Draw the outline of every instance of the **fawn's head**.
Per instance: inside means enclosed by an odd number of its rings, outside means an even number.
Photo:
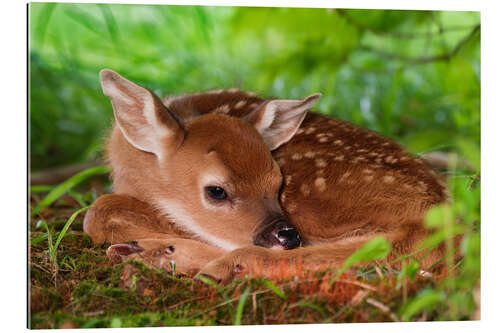
[[[271,248],[290,249],[300,245],[300,238],[295,230],[287,221],[279,205],[278,196],[282,181],[281,172],[270,152],[289,140],[294,135],[308,111],[321,96],[316,94],[301,100],[266,100],[243,119],[220,114],[204,114],[186,123],[164,105],[161,100],[150,91],[125,79],[113,71],[103,70],[100,74],[104,93],[110,98],[113,106],[116,123],[127,142],[136,149],[154,157],[150,170],[144,169],[139,173],[157,172],[157,179],[151,191],[155,193],[152,205],[171,218],[173,222],[207,242],[228,250],[253,244]],[[135,173],[133,182],[140,182],[141,174]]]

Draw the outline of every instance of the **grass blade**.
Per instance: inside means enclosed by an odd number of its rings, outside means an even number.
[[[380,236],[374,238],[365,244],[348,258],[347,259],[341,269],[337,273],[334,278],[330,281],[330,285],[334,283],[338,278],[343,273],[352,266],[362,262],[385,259],[391,250],[391,246],[384,237]]]
[[[241,320],[244,308],[244,306],[250,290],[250,286],[248,286],[244,291],[240,297],[238,303],[236,312],[235,317],[233,323],[233,325],[241,325]]]
[[[54,186],[50,185],[36,185],[34,186],[30,186],[30,193],[35,193],[48,192],[54,188]]]
[[[51,190],[37,206],[33,209],[32,213],[33,215],[37,214],[44,208],[48,206],[54,202],[63,195],[70,189],[87,179],[95,175],[103,174],[111,172],[111,168],[106,166],[97,166],[83,171],[75,175],[62,183]]]
[[[264,283],[268,288],[269,289],[273,291],[276,295],[283,299],[286,299],[286,296],[282,290],[280,289],[274,284],[269,280],[265,280]]]
[[[65,224],[63,228],[59,234],[55,244],[54,246],[54,250],[57,251],[58,246],[62,239],[65,235],[68,229],[71,225],[77,216],[82,212],[87,210],[90,206],[86,206],[74,212]]]
[[[37,244],[43,241],[48,238],[48,234],[44,234],[36,238],[31,239],[30,242],[30,246],[33,245]]]

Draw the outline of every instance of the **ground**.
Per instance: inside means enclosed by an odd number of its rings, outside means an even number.
[[[406,270],[398,271],[377,263],[354,270],[349,270],[331,283],[336,273],[329,270],[305,273],[302,277],[286,277],[270,279],[243,277],[221,287],[206,279],[200,280],[173,275],[147,266],[135,261],[112,265],[106,257],[107,244],[95,245],[81,229],[85,208],[71,221],[71,216],[82,207],[87,206],[103,193],[109,192],[109,181],[106,176],[100,176],[75,187],[32,216],[29,226],[30,234],[29,254],[30,260],[30,316],[31,328],[66,328],[209,325],[311,323],[374,322],[409,320],[473,319],[479,316],[474,302],[465,309],[459,309],[448,315],[450,308],[442,302],[453,290],[443,286],[443,274],[435,271],[430,274],[417,274],[416,267],[409,264]],[[31,194],[31,207],[37,207],[53,188],[33,187]],[[56,240],[61,234],[60,243]]]

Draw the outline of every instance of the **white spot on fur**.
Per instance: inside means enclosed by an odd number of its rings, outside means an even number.
[[[394,177],[390,175],[387,175],[383,177],[383,181],[386,183],[390,183],[394,182],[395,177],[394,179]]]
[[[219,89],[215,90],[213,90],[207,91],[207,94],[219,94],[223,92],[225,90]]]
[[[366,161],[366,159],[365,158],[361,156],[358,156],[351,160],[354,164],[355,163]]]
[[[314,152],[307,152],[303,155],[307,158],[315,158],[313,157],[317,154]]]
[[[296,213],[297,211],[297,205],[293,202],[289,202],[291,203],[287,203],[284,208],[286,209],[284,210],[290,213]]]
[[[302,154],[298,153],[295,153],[290,157],[294,160],[298,160],[302,159]]]
[[[373,175],[368,175],[363,178],[366,182],[371,182],[373,179],[374,178]]]
[[[239,109],[243,107],[246,103],[246,101],[244,100],[240,100],[242,101],[237,102],[234,107],[235,109]]]
[[[337,161],[343,161],[344,159],[344,155],[339,155],[335,157],[334,160]]]
[[[364,169],[362,172],[366,174],[373,174],[374,171],[371,169]]]
[[[253,103],[248,106],[252,109],[254,109],[259,106],[259,103]]]
[[[226,91],[229,91],[227,92],[234,93],[239,92],[239,89],[237,88],[232,88]]]
[[[281,196],[280,197],[281,203],[284,204],[286,202],[287,196],[285,192],[282,192]]]
[[[335,140],[333,143],[336,145],[342,145],[343,144],[342,140]]]
[[[321,137],[319,140],[319,142],[323,143],[328,141],[328,137]]]
[[[306,184],[302,184],[300,188],[300,190],[304,195],[305,196],[309,196],[310,194],[310,187]]]
[[[386,157],[385,160],[388,163],[393,164],[397,162],[397,159],[390,155]]]
[[[220,113],[227,114],[230,110],[230,109],[229,105],[225,104],[223,105],[222,105],[216,108],[213,112],[214,113]]]
[[[327,165],[326,161],[323,159],[320,158],[315,160],[315,164],[317,167],[322,168],[326,167]]]
[[[317,188],[320,192],[322,192],[326,190],[326,182],[325,178],[321,177],[317,177],[314,183]]]
[[[312,127],[310,127],[306,129],[305,130],[305,134],[313,134],[311,133],[315,132],[316,128],[311,126]]]
[[[426,184],[422,181],[418,181],[419,188],[424,191],[426,191],[428,188],[427,184]]]
[[[297,134],[301,134],[305,131],[304,130],[303,128],[299,128],[296,133]]]
[[[292,176],[290,175],[286,175],[285,178],[285,183],[286,185],[290,185],[292,181]]]
[[[346,172],[339,178],[339,182],[341,182],[351,175],[351,172],[348,171]]]

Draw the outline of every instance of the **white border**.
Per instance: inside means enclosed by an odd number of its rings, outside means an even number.
[[[102,2],[111,3],[208,5],[241,6],[329,7],[449,10],[464,10],[481,11],[482,21],[482,166],[482,304],[482,320],[478,322],[442,322],[402,324],[360,324],[261,326],[240,327],[240,331],[269,330],[345,330],[357,332],[370,330],[389,332],[404,330],[408,332],[427,330],[435,331],[445,329],[462,332],[497,327],[499,291],[499,266],[496,255],[500,254],[500,243],[496,238],[500,237],[498,208],[496,188],[500,188],[498,173],[500,166],[498,155],[498,129],[500,109],[499,99],[500,85],[498,81],[500,56],[498,42],[500,30],[498,7],[496,1],[480,0],[461,0],[445,1],[439,0],[399,1],[379,0],[375,1],[357,0],[321,1],[317,0],[231,1],[226,0],[170,1],[109,1],[59,1],[64,2]],[[1,283],[3,292],[1,312],[6,331],[24,331],[26,323],[26,158],[26,3],[22,1],[5,1],[1,3],[2,47],[1,60],[2,72],[1,83],[2,101],[0,113],[3,117],[1,134],[2,150],[2,175],[7,186],[2,187],[1,196],[4,236],[2,240],[3,253]],[[234,330],[236,327],[210,327],[206,328],[168,328],[169,330],[204,331]],[[103,332],[103,329],[90,331]],[[147,329],[134,329],[140,332]]]

